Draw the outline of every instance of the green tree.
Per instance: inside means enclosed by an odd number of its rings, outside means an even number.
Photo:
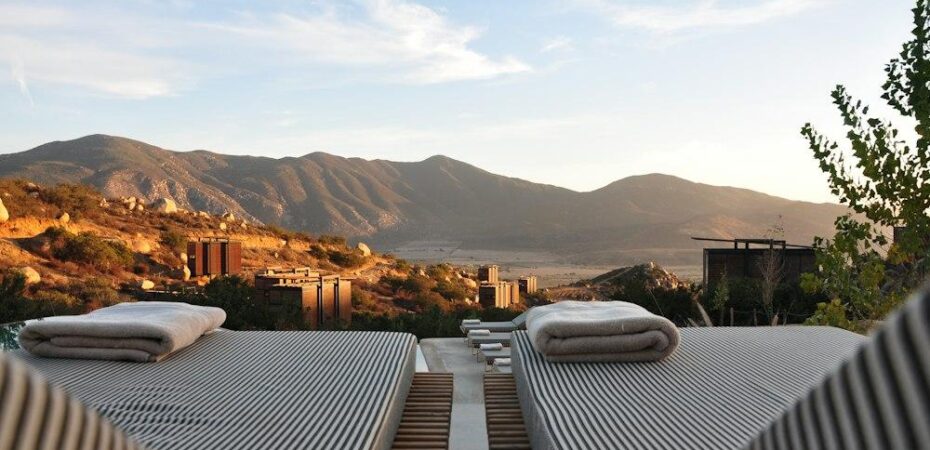
[[[927,275],[930,227],[930,138],[930,9],[925,0],[919,0],[913,10],[914,24],[912,39],[903,44],[900,54],[886,65],[887,80],[883,86],[883,99],[897,112],[915,124],[916,142],[909,142],[890,121],[870,116],[868,107],[852,97],[841,84],[831,94],[847,130],[848,148],[826,137],[807,124],[801,130],[822,170],[827,176],[832,193],[865,220],[848,215],[836,219],[836,233],[832,240],[817,238],[819,273],[805,277],[804,282],[807,289],[820,289],[839,303],[821,306],[821,311],[829,306],[833,317],[838,304],[842,305],[849,319],[853,321],[879,319],[901,302],[908,291],[917,287]],[[903,227],[899,239],[890,246],[880,227]]]

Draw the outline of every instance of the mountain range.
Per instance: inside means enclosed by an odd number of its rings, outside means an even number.
[[[180,207],[217,213],[228,212],[247,219],[315,233],[337,234],[368,242],[387,252],[412,241],[441,240],[460,242],[463,248],[547,252],[571,263],[618,264],[655,260],[665,264],[699,264],[702,243],[690,240],[691,236],[727,238],[764,236],[777,222],[783,227],[786,240],[807,245],[814,236],[832,236],[834,218],[847,211],[840,205],[794,201],[745,189],[700,184],[669,175],[655,174],[627,177],[588,193],[498,175],[441,155],[417,162],[398,162],[341,157],[319,152],[297,157],[275,158],[227,155],[203,150],[176,152],[122,137],[93,135],[73,140],[51,142],[23,152],[0,155],[0,177],[28,179],[40,183],[81,183],[95,186],[109,197],[134,196],[150,201],[163,197],[174,199]]]

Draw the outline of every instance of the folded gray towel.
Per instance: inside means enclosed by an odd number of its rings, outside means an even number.
[[[42,357],[134,361],[139,362],[158,361],[172,353],[193,343],[201,336],[220,327],[227,317],[221,308],[196,306],[184,303],[166,302],[139,302],[135,303],[123,303],[100,309],[84,315],[51,317],[28,323],[20,332],[19,339],[20,345],[29,352]]]
[[[635,304],[617,301],[595,302],[564,301],[530,309],[527,322],[527,331],[534,348],[552,362],[623,362],[654,361],[662,359],[674,352],[679,342],[679,332],[676,326],[666,318],[655,315]]]

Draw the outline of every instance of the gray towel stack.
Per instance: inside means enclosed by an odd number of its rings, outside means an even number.
[[[528,314],[527,331],[534,349],[551,362],[635,362],[660,360],[672,354],[678,346],[679,334],[677,327],[666,318],[652,314],[645,309],[632,303],[615,301],[597,302],[562,301],[551,305],[533,308]]]
[[[50,317],[29,323],[20,331],[19,340],[21,346],[31,353],[42,357],[112,360],[144,362],[159,361],[170,354],[195,342],[199,337],[220,327],[227,317],[221,308],[196,306],[184,303],[166,302],[140,302],[136,303],[123,303],[100,309],[84,315]]]

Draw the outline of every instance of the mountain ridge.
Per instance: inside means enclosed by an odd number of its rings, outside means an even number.
[[[134,196],[151,201],[161,197],[173,198],[181,207],[219,213],[227,211],[247,219],[316,233],[339,234],[369,241],[389,250],[412,240],[455,240],[470,248],[537,250],[556,253],[573,262],[616,264],[655,259],[666,265],[699,259],[699,245],[689,239],[690,234],[723,237],[759,236],[781,217],[787,240],[802,243],[831,232],[834,218],[847,210],[839,205],[796,201],[741,188],[697,183],[672,175],[653,173],[622,178],[596,190],[583,192],[496,174],[439,153],[416,163],[344,157],[316,151],[297,157],[274,158],[262,156],[228,155],[208,150],[173,151],[128,138],[98,134],[67,141],[54,141],[22,152],[0,155],[0,177],[26,178],[43,184],[64,182],[91,184],[109,196]]]

